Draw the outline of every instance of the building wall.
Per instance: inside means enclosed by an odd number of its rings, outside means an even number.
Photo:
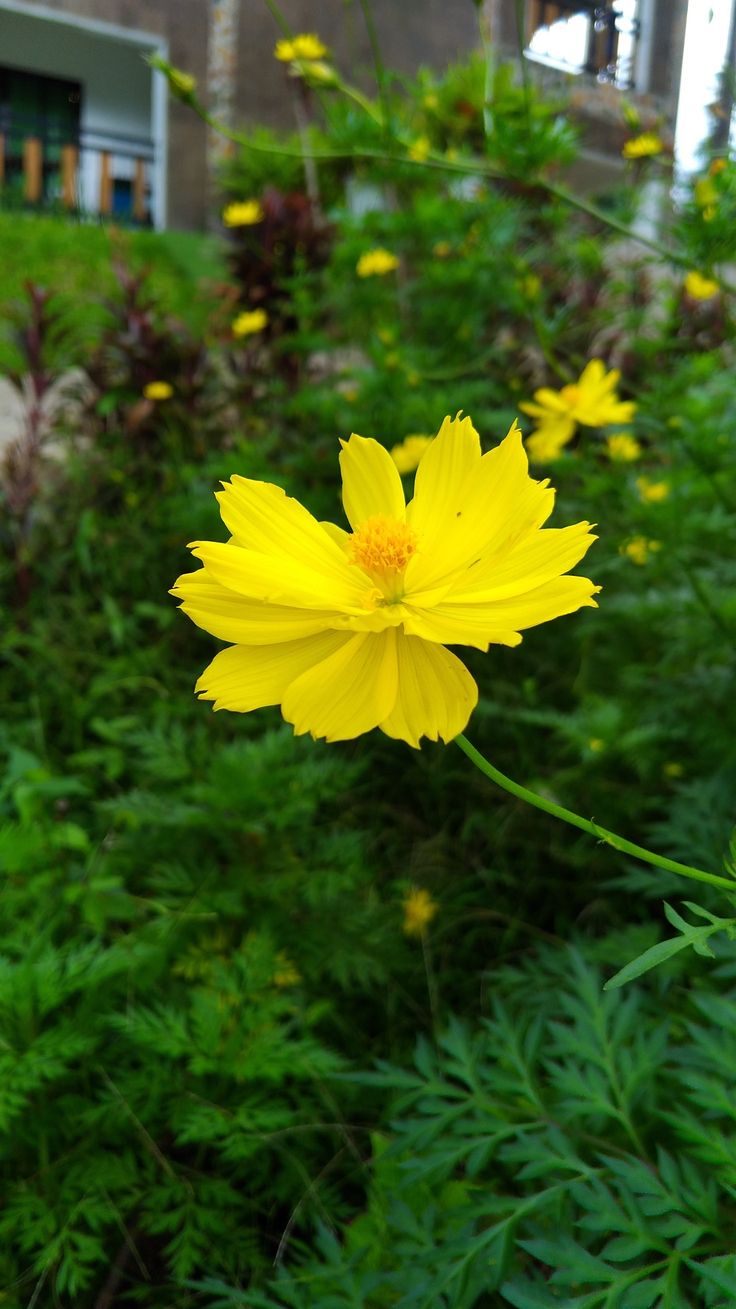
[[[90,19],[156,35],[168,42],[170,61],[191,71],[206,85],[209,0],[101,0],[24,0],[25,8]],[[123,46],[115,45],[109,60],[101,59],[99,38],[90,57],[83,32],[26,19],[29,28],[34,29],[33,47],[27,50],[28,69],[68,75],[84,82],[84,100],[100,115],[102,94],[112,101],[130,77],[132,86],[141,78],[141,104],[149,105],[150,74],[142,60],[131,58]],[[199,120],[181,104],[172,100],[169,106],[168,224],[174,227],[195,228],[204,226],[207,211],[206,132]],[[0,9],[0,60],[12,62],[8,35],[18,16]],[[49,39],[45,32],[55,33],[55,45],[51,51],[45,46]],[[149,116],[141,135],[150,136],[150,107]],[[54,66],[41,65],[52,54]],[[65,67],[62,73],[59,60],[64,60]]]
[[[403,4],[398,0],[370,0],[382,58],[388,68],[408,75],[424,64],[440,69],[478,45],[478,18],[471,0],[411,0]],[[273,59],[274,43],[281,34],[263,0],[241,0],[239,76],[236,97],[236,111],[241,121],[294,127],[293,113],[283,71]],[[375,85],[371,48],[360,3],[341,0],[282,0],[280,8],[293,32],[316,32],[331,47],[336,65],[348,78],[374,91]]]

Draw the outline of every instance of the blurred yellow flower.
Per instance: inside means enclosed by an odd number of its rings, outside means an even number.
[[[146,384],[143,389],[143,394],[146,399],[154,401],[163,401],[172,397],[174,393],[174,388],[168,381],[157,380]]]
[[[396,255],[382,248],[376,248],[361,255],[356,264],[357,275],[362,278],[373,276],[382,276],[395,270],[399,266],[399,261]]]
[[[406,935],[413,936],[423,936],[427,927],[438,911],[439,906],[424,888],[412,888],[403,901],[404,915],[403,930]]]
[[[196,78],[192,75],[172,66],[168,68],[167,73],[170,86],[177,94],[184,98],[192,96],[196,89],[197,83]]]
[[[703,301],[711,299],[719,293],[719,282],[706,277],[696,270],[689,271],[684,280],[684,288],[687,295],[696,300]]]
[[[669,482],[665,480],[653,481],[646,477],[640,477],[636,479],[636,484],[641,500],[646,503],[659,503],[664,501],[668,497],[671,488]]]
[[[605,743],[601,738],[590,738],[588,742],[588,747],[591,752],[596,753],[603,751]]]
[[[273,975],[273,983],[275,987],[281,989],[296,985],[302,980],[299,972],[284,952],[279,951],[276,957],[277,967]]]
[[[528,454],[531,460],[538,463],[548,463],[556,461],[561,455],[568,438],[561,434],[561,428],[552,421],[548,423],[543,421],[526,440],[526,446]]]
[[[631,539],[621,547],[620,552],[632,562],[639,566],[643,566],[648,562],[650,554],[657,552],[661,547],[661,542],[654,540],[649,540],[640,536]]]
[[[524,296],[530,300],[535,300],[540,296],[542,285],[540,277],[534,273],[527,273],[521,280],[519,284],[519,288]]]
[[[452,253],[452,247],[450,243],[446,241],[440,241],[435,244],[433,248],[433,253],[435,257],[443,259],[449,257]]]
[[[407,436],[404,441],[392,447],[390,454],[400,474],[404,475],[413,472],[418,466],[421,459],[432,442],[433,438],[427,435],[413,434]]]
[[[437,109],[439,105],[439,99],[436,93],[430,92],[425,94],[422,100],[422,104],[423,108],[429,111],[432,111]]]
[[[676,761],[669,761],[664,764],[663,768],[663,772],[665,776],[671,779],[676,779],[682,777],[684,773],[684,768],[682,764]]]
[[[713,180],[709,177],[705,177],[697,180],[694,187],[694,198],[697,205],[702,209],[707,209],[713,207],[717,204],[719,197],[719,192]]]
[[[633,462],[640,458],[642,451],[640,443],[630,432],[621,432],[608,436],[606,443],[606,451],[610,459],[615,462]]]
[[[623,157],[631,160],[659,155],[664,150],[664,145],[660,137],[654,133],[647,132],[639,135],[626,142],[622,151]]]
[[[711,162],[708,171],[711,176],[716,176],[727,168],[727,159],[722,157],[716,157]]]
[[[559,392],[549,388],[541,388],[534,393],[534,402],[521,403],[520,409],[537,420],[537,431],[526,441],[530,454],[539,461],[548,461],[557,457],[563,448],[572,438],[578,425],[595,426],[627,422],[633,418],[637,406],[632,402],[618,400],[616,389],[620,376],[619,370],[606,371],[604,363],[596,358],[587,364],[576,384],[565,385]]]
[[[448,742],[464,729],[478,698],[477,686],[461,661],[445,645],[466,645],[486,651],[490,644],[518,646],[523,630],[596,603],[597,586],[585,577],[566,575],[595,540],[586,521],[560,529],[542,528],[553,509],[554,493],[547,483],[533,481],[516,424],[498,446],[485,454],[469,418],[447,418],[417,467],[413,499],[407,507],[399,472],[388,451],[376,441],[353,435],[342,447],[343,503],[351,531],[319,522],[278,486],[236,476],[217,495],[230,542],[196,541],[190,546],[203,568],[180,577],[172,590],[191,620],[230,646],[217,654],[196,685],[197,693],[218,708],[243,713],[277,703],[296,733],[334,741],[352,739],[375,728],[418,749],[421,737]]]
[[[260,307],[251,311],[243,311],[232,321],[231,328],[233,336],[240,338],[261,332],[267,327],[269,320],[267,312]]]
[[[409,147],[408,153],[411,160],[415,162],[424,162],[428,157],[431,150],[431,144],[429,140],[426,136],[421,136],[413,141]]]
[[[289,39],[281,39],[276,44],[274,52],[275,58],[281,62],[291,62],[297,60],[322,60],[328,53],[328,49],[315,34],[301,34]]]
[[[264,217],[264,211],[259,201],[255,199],[231,202],[222,210],[222,220],[224,225],[229,228],[254,225],[261,222]]]

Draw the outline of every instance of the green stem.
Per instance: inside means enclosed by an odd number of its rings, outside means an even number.
[[[386,85],[386,72],[381,53],[376,26],[370,0],[359,0],[372,54],[379,101],[381,105],[381,116],[387,131],[389,123],[389,108]]]
[[[476,767],[487,777],[513,796],[591,835],[618,850],[662,869],[736,893],[736,882],[712,873],[697,869],[653,852],[625,839],[518,784],[495,768],[461,733],[455,738],[455,742]]]

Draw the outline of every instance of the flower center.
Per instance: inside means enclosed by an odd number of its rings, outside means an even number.
[[[408,525],[384,515],[375,515],[363,521],[349,539],[348,548],[350,560],[370,574],[384,592],[384,597],[392,603],[401,597],[396,586],[409,560],[417,549],[416,534]]]
[[[561,397],[568,406],[570,410],[574,409],[578,403],[580,398],[580,390],[579,386],[572,384],[568,384],[563,387],[560,392]]]

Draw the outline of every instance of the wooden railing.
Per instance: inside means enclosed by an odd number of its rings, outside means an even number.
[[[151,207],[149,195],[151,184],[152,152],[136,154],[134,148],[116,145],[115,150],[93,147],[83,140],[45,147],[42,136],[29,134],[20,145],[15,135],[12,153],[9,149],[7,134],[0,132],[0,205],[12,181],[16,194],[26,205],[39,206],[59,205],[65,210],[93,212],[102,217],[111,217],[114,211],[115,161],[123,157],[127,162],[127,173],[132,168],[132,175],[125,178],[130,184],[130,211],[124,215],[139,224],[151,221]],[[96,195],[90,195],[90,186],[82,187],[81,170],[83,157],[91,154],[98,157]],[[85,202],[81,199],[84,188]]]

